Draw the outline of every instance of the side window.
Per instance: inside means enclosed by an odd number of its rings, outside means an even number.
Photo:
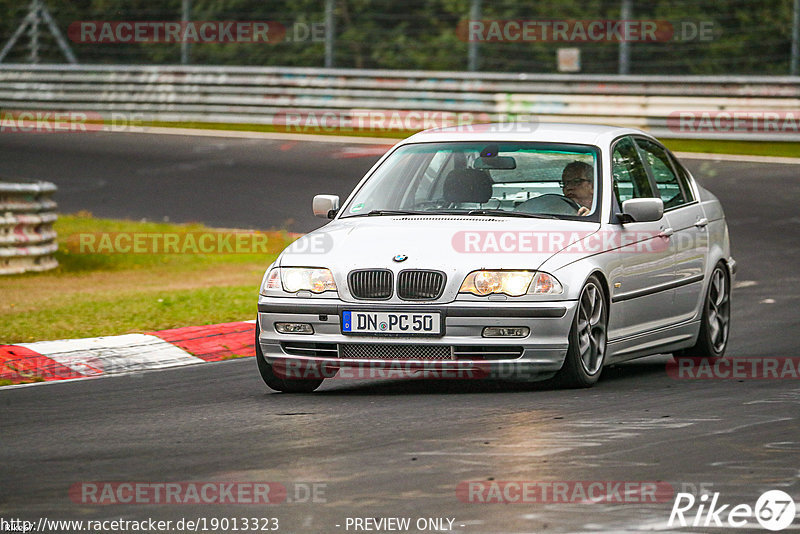
[[[633,140],[629,137],[624,137],[615,144],[612,156],[612,173],[614,193],[620,206],[625,201],[633,198],[654,197],[651,185]]]
[[[645,161],[652,173],[655,180],[660,198],[663,200],[665,209],[673,208],[681,205],[687,202],[680,184],[665,150],[657,144],[645,139],[637,139],[636,142],[642,150]]]
[[[432,191],[436,184],[438,177],[452,169],[442,168],[445,166],[452,168],[452,158],[450,158],[451,153],[447,151],[437,151],[433,156],[424,171],[416,188],[414,199],[414,204],[416,205],[426,199],[432,197]]]
[[[674,155],[670,154],[672,163],[678,174],[679,183],[684,196],[687,202],[692,202],[695,200],[693,191],[691,185],[691,180],[690,175],[687,170],[683,167],[681,163],[677,161]]]

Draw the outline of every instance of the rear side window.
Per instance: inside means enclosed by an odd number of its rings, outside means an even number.
[[[636,142],[642,151],[643,157],[655,180],[659,196],[663,201],[665,209],[673,208],[681,205],[687,202],[685,195],[669,157],[664,149],[655,143],[645,139],[637,138]]]
[[[691,184],[691,179],[688,171],[683,167],[681,163],[677,161],[674,155],[670,154],[671,158],[670,159],[678,175],[678,180],[685,198],[687,202],[693,202],[695,199]]]
[[[612,153],[612,173],[614,193],[620,205],[626,200],[634,198],[641,198],[654,197],[650,182],[633,140],[629,137],[624,137],[617,142]]]

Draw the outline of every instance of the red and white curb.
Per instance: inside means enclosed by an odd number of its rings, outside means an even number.
[[[0,345],[0,381],[11,382],[10,386],[59,380],[69,380],[126,374],[148,370],[160,369],[218,361],[236,357],[254,356],[255,320],[202,326],[180,328],[137,334],[4,345]]]

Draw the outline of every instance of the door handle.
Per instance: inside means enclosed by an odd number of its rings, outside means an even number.
[[[709,222],[707,218],[703,217],[703,218],[698,219],[695,224],[696,227],[700,228],[704,227],[709,224],[707,223]]]
[[[673,228],[669,227],[669,228],[662,229],[659,235],[661,237],[668,238],[673,235],[674,231]]]

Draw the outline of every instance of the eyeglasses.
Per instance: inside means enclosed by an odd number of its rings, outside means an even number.
[[[592,180],[580,178],[575,178],[577,179],[564,180],[562,183],[562,188],[565,188],[569,186],[573,186],[577,187],[582,182],[591,182]]]

